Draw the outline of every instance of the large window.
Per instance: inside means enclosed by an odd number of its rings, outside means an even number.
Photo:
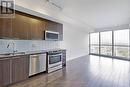
[[[107,31],[109,32],[102,32],[100,33],[101,39],[101,46],[100,44],[101,49],[99,50],[101,50],[101,54],[104,55],[112,55],[112,31]]]
[[[112,31],[93,33],[90,34],[90,53],[92,54],[96,54],[110,56],[116,56],[114,57],[125,59],[129,59],[129,55],[130,55],[129,51],[130,49],[129,42],[130,38],[128,37],[130,37],[129,33],[129,29],[124,29],[126,30],[118,30]]]
[[[114,31],[114,56],[122,57],[127,58],[129,58],[129,29],[125,29],[127,30],[120,30]]]
[[[90,36],[91,40],[90,38],[90,44],[91,44],[90,48],[90,52],[94,54],[99,54],[99,33],[91,33]]]

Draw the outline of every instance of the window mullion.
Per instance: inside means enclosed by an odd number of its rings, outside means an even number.
[[[114,56],[114,31],[112,31],[112,56]]]
[[[101,33],[99,31],[99,55],[101,55]]]

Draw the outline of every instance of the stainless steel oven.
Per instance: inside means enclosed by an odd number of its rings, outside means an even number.
[[[49,51],[48,54],[48,59],[47,64],[48,62],[47,69],[48,73],[49,73],[62,68],[62,52],[60,51]]]

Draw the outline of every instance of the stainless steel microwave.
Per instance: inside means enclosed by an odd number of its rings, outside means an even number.
[[[59,32],[49,31],[45,31],[45,40],[59,40]]]

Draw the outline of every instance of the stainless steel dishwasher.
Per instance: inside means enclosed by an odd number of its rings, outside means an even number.
[[[29,67],[30,65],[29,70],[29,76],[31,76],[42,72],[46,71],[46,54],[36,54],[34,55],[30,55],[30,62]]]

